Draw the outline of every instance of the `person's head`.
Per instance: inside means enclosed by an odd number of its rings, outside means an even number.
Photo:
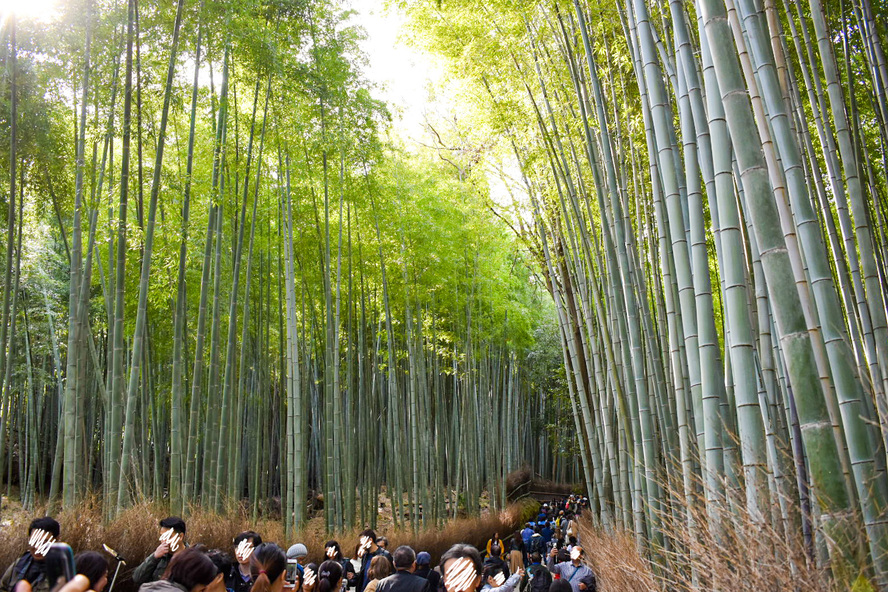
[[[224,575],[230,573],[232,566],[234,565],[234,561],[231,556],[222,550],[218,549],[214,549],[206,552],[207,557],[211,560],[216,567],[219,573],[223,575],[223,590],[224,588]]]
[[[381,536],[376,539],[376,545],[381,548],[387,550],[389,543],[388,539],[384,536]]]
[[[310,563],[304,567],[302,586],[303,592],[311,592],[316,589],[318,582],[318,565],[315,563]]]
[[[289,547],[287,551],[287,558],[296,560],[298,564],[305,565],[305,561],[307,560],[308,551],[306,546],[301,543],[296,543]]]
[[[160,521],[159,524],[160,533],[159,538],[160,542],[168,544],[172,553],[176,553],[184,548],[184,544],[186,529],[186,524],[181,518],[174,516],[170,516]]]
[[[325,543],[325,558],[340,561],[343,559],[340,543],[334,540],[330,540]]]
[[[108,581],[108,571],[109,567],[107,559],[100,553],[92,551],[86,551],[75,556],[75,565],[77,573],[85,576],[90,582],[90,590],[97,592],[102,592]]]
[[[366,529],[360,533],[357,551],[357,555],[360,559],[369,552],[374,552],[377,546],[376,543],[377,537],[375,531],[371,529]]]
[[[283,586],[286,569],[286,556],[283,550],[277,545],[273,543],[263,543],[255,548],[250,558],[250,570],[253,583],[250,592],[280,592]]]
[[[549,588],[549,592],[572,592],[572,587],[570,582],[565,579],[557,579],[552,581]]]
[[[388,558],[382,555],[373,556],[369,567],[368,574],[370,580],[381,580],[393,574],[394,570],[391,563]]]
[[[417,567],[428,567],[431,562],[431,556],[428,552],[422,551],[416,555],[416,563]]]
[[[480,586],[483,563],[479,552],[475,547],[465,544],[455,544],[441,557],[440,568],[443,582],[446,592],[474,592]]]
[[[392,559],[395,569],[399,571],[415,571],[416,555],[414,550],[410,547],[406,545],[402,545],[395,549],[394,553],[392,555]]]
[[[488,584],[493,588],[497,588],[503,585],[506,581],[505,572],[502,565],[490,564],[486,566],[483,572],[483,576],[482,580],[484,584]]]
[[[338,592],[340,588],[343,572],[342,566],[339,562],[331,560],[326,560],[318,567],[318,577],[317,592]]]
[[[490,550],[491,556],[496,557],[500,557],[502,553],[502,550],[499,544],[492,544]]]
[[[200,548],[189,548],[175,554],[166,571],[165,579],[180,585],[190,592],[202,592],[211,585],[219,573],[216,567],[209,557]]]
[[[541,554],[538,552],[534,552],[530,554],[530,562],[536,564],[541,563],[542,559]]]
[[[534,533],[539,534],[541,534],[542,529],[540,525],[536,525],[534,528]]]
[[[583,548],[578,545],[574,545],[570,552],[570,559],[574,564],[578,565],[583,560],[585,553]]]
[[[250,558],[255,548],[262,544],[262,540],[260,535],[253,531],[244,531],[233,538],[233,546],[235,550],[235,558],[240,565],[248,565],[250,562]]]
[[[556,555],[556,561],[560,563],[565,562],[570,560],[570,552],[565,548],[560,548]]]
[[[577,545],[577,541],[578,543],[576,536],[570,536],[568,539],[569,544],[572,546],[573,546]]]
[[[48,552],[51,545],[56,542],[60,535],[60,527],[58,522],[49,516],[35,519],[30,523],[28,531],[29,546],[29,550],[32,556],[35,560],[42,561]]]

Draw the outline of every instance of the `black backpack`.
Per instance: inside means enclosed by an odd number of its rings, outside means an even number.
[[[529,587],[528,592],[548,592],[550,586],[553,580],[552,576],[548,569],[545,566],[538,564],[529,567],[527,571],[527,575],[530,586]]]

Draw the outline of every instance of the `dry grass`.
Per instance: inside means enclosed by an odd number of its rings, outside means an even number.
[[[117,519],[107,524],[103,522],[101,505],[96,498],[84,500],[75,510],[57,515],[63,540],[71,545],[75,553],[86,550],[101,550],[103,543],[108,544],[128,560],[127,568],[121,571],[121,580],[116,592],[127,592],[132,590],[128,574],[155,549],[158,543],[157,521],[169,514],[163,506],[147,502],[136,505],[127,510]],[[254,521],[248,513],[242,512],[224,516],[195,507],[187,517],[187,541],[191,544],[199,543],[231,552],[231,540],[237,533],[250,529],[259,532],[265,541],[276,542],[285,548],[294,543],[303,542],[309,550],[309,559],[318,563],[323,560],[323,544],[331,538],[339,540],[346,555],[352,554],[362,528],[354,528],[331,537],[323,531],[323,519],[313,519],[301,533],[289,540],[283,537],[283,525],[279,520],[261,519]],[[433,563],[455,542],[465,542],[482,547],[496,531],[505,538],[538,510],[539,504],[531,500],[524,500],[499,513],[488,513],[476,518],[461,518],[448,522],[442,529],[430,528],[417,533],[384,525],[377,529],[377,534],[386,536],[390,542],[390,550],[403,543],[432,554]],[[0,570],[12,563],[26,549],[27,525],[32,517],[44,515],[39,511],[31,515],[4,499],[4,520],[0,527],[0,535],[6,542],[0,549]]]
[[[779,530],[752,520],[743,509],[719,511],[724,528],[717,540],[706,528],[707,518],[701,513],[693,514],[697,527],[693,533],[687,528],[682,509],[680,521],[665,520],[668,543],[662,548],[640,552],[633,533],[625,531],[607,532],[594,526],[588,517],[581,520],[580,531],[589,564],[597,574],[600,592],[613,592],[663,590],[673,591],[726,590],[733,592],[789,591],[820,592],[851,589],[857,573],[842,577],[846,583],[838,584],[829,577],[827,570],[807,560],[800,541],[786,538]],[[864,577],[859,577],[852,587],[856,590],[871,590]]]

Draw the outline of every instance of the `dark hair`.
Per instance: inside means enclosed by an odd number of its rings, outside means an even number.
[[[560,563],[561,562],[570,561],[570,555],[569,551],[565,548],[560,548],[556,555],[556,561]]]
[[[86,576],[90,583],[90,590],[94,590],[97,583],[108,573],[109,567],[107,559],[102,554],[92,551],[87,551],[79,554],[75,557],[76,573]]]
[[[336,540],[331,540],[326,542],[324,546],[325,548],[325,558],[327,558],[326,554],[326,550],[332,546],[335,550],[335,554],[333,558],[334,559],[340,562],[343,558],[343,556],[340,544]]]
[[[260,535],[254,531],[251,530],[242,532],[233,538],[233,544],[235,547],[244,540],[250,540],[255,548],[262,544],[262,539]]]
[[[571,584],[568,580],[564,579],[554,579],[550,585],[549,592],[572,592],[572,588]]]
[[[416,555],[414,550],[410,546],[402,545],[395,549],[392,558],[395,569],[400,570],[408,569],[413,565],[416,560]]]
[[[389,542],[388,539],[384,536],[379,536],[375,541],[378,547],[379,546],[384,546],[381,544],[384,544],[386,548],[387,547]]]
[[[495,543],[491,545],[491,549],[490,552],[492,556],[497,557],[501,556],[502,552],[502,550],[499,544]]]
[[[173,557],[169,564],[166,574],[165,579],[182,586],[189,591],[198,585],[208,586],[217,575],[218,571],[212,560],[202,551],[197,548],[187,548]]]
[[[483,567],[483,562],[479,551],[472,545],[462,543],[458,543],[450,547],[450,549],[442,555],[439,563],[442,580],[446,576],[445,565],[450,560],[466,558],[471,559],[475,569],[476,573],[481,574]]]
[[[532,563],[540,563],[542,559],[542,555],[538,552],[534,552],[530,554],[530,559]]]
[[[33,531],[38,529],[46,531],[56,538],[60,537],[60,524],[54,519],[49,516],[35,519],[29,525],[28,535],[30,536]]]
[[[250,592],[270,592],[272,582],[276,581],[286,569],[286,555],[283,549],[273,543],[263,543],[255,548],[250,559],[250,569],[253,582]]]
[[[375,543],[377,539],[377,538],[376,534],[374,530],[370,528],[366,529],[360,533],[359,538],[362,537],[366,536],[370,537],[373,542]]]
[[[575,536],[569,536],[568,539],[569,543],[573,546],[577,544],[577,537]]]
[[[207,557],[212,561],[219,573],[227,574],[230,572],[233,565],[233,561],[230,555],[219,549],[214,549],[206,552]]]
[[[318,592],[337,592],[339,584],[343,575],[343,570],[341,565],[338,561],[330,560],[326,560],[320,566],[318,570],[318,581],[317,588]]]
[[[392,563],[385,555],[377,555],[372,558],[370,564],[368,571],[368,576],[370,580],[380,580],[394,573]]]
[[[186,526],[185,522],[180,518],[175,516],[171,516],[164,519],[159,522],[159,526],[163,528],[171,528],[175,531],[184,534],[186,533]]]
[[[490,578],[502,573],[502,574],[506,573],[502,564],[490,563],[485,566],[482,576],[483,582],[487,582],[488,578]]]
[[[301,581],[303,588],[305,585],[305,573],[311,570],[317,577],[318,569],[318,565],[315,563],[310,563],[305,566],[303,571],[300,574]],[[313,590],[316,590],[318,583],[316,578],[314,585]]]

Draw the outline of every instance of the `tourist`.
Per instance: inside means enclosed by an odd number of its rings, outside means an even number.
[[[490,555],[485,560],[483,564],[484,569],[490,566],[498,567],[503,570],[506,578],[510,577],[511,573],[508,566],[502,558],[501,555],[501,548],[498,544],[494,544],[491,548]]]
[[[295,562],[298,571],[300,575],[304,575],[305,563],[307,560],[308,551],[306,546],[301,543],[296,543],[289,547],[287,551],[287,561]]]
[[[493,545],[498,545],[502,549],[503,545],[499,533],[495,533],[493,537],[488,540],[486,547],[486,556],[490,558]]]
[[[104,589],[108,582],[109,565],[107,559],[100,553],[92,551],[87,551],[77,555],[75,558],[76,573],[84,576],[90,581],[89,590],[96,592],[103,592]]]
[[[511,592],[516,589],[524,574],[524,570],[521,569],[509,577],[505,573],[500,565],[489,565],[484,568],[482,581],[483,583],[482,592],[489,592],[495,589],[501,592]]]
[[[234,592],[248,592],[252,586],[253,580],[251,573],[251,557],[256,547],[262,544],[261,536],[253,531],[246,531],[239,534],[233,539],[234,555],[236,562],[225,574],[226,587]]]
[[[250,564],[251,578],[253,582],[250,592],[282,592],[286,573],[286,556],[283,550],[277,545],[273,543],[265,543],[257,546],[253,551],[250,558]]]
[[[176,554],[168,561],[168,570],[163,579],[158,579],[144,583],[139,587],[139,592],[204,592],[214,584],[224,582],[224,574],[219,573],[216,567],[207,555],[198,548],[191,548],[187,549],[177,549]]]
[[[134,571],[132,577],[133,583],[138,586],[159,580],[165,572],[173,557],[178,553],[182,552],[186,547],[185,542],[186,524],[180,517],[167,517],[159,522],[159,544],[153,553],[146,558]]]
[[[529,547],[530,541],[534,531],[531,523],[529,521],[521,532],[521,535],[526,549]]]
[[[583,560],[585,553],[582,547],[577,544],[570,552],[569,561],[555,563],[556,553],[555,549],[550,554],[547,566],[549,570],[553,575],[565,580],[572,586],[572,592],[596,592],[597,586],[597,581],[594,572],[587,566],[583,564]]]
[[[432,592],[437,592],[440,581],[440,573],[430,568],[431,556],[428,552],[423,551],[416,555],[416,569],[414,573],[419,577],[421,577],[429,581],[429,590]]]
[[[553,580],[551,572],[542,564],[542,556],[538,553],[532,553],[530,556],[530,564],[527,570],[529,588],[528,592],[548,592],[550,586]]]
[[[339,543],[333,539],[325,543],[325,557],[330,560],[337,561],[343,569],[343,576],[346,582],[346,588],[354,587],[356,579],[356,571],[350,559],[344,557]]]
[[[318,566],[314,563],[310,563],[304,567],[304,570],[302,574],[302,592],[314,592],[317,585],[318,575]]]
[[[372,558],[368,574],[371,579],[365,589],[365,592],[375,592],[380,581],[394,573],[394,568],[391,562],[385,556],[379,555]]]
[[[475,547],[465,544],[455,544],[441,558],[439,568],[442,574],[443,584],[446,592],[475,592],[481,584],[482,569],[483,565],[480,554]]]
[[[410,546],[402,545],[397,548],[393,554],[393,564],[396,572],[380,581],[375,592],[431,592],[429,580],[418,576],[413,573],[416,569],[416,553]]]
[[[28,535],[29,540],[28,548],[13,564],[8,567],[0,581],[0,589],[4,592],[13,592],[20,582],[26,582],[34,592],[48,592],[51,587],[47,579],[45,558],[51,545],[60,537],[60,527],[58,522],[50,517],[36,518],[29,524]]]
[[[317,592],[340,592],[344,581],[342,567],[339,562],[332,560],[327,560],[322,563],[318,569],[318,577]]]
[[[377,538],[375,531],[371,529],[365,529],[359,536],[359,540],[357,550],[357,556],[360,557],[362,562],[360,571],[355,579],[356,585],[356,592],[363,592],[370,580],[368,576],[369,569],[372,558],[378,555],[385,556],[389,561],[393,561],[390,553],[376,544]]]
[[[518,568],[523,567],[526,563],[524,543],[519,532],[515,532],[509,540],[509,549],[508,562],[510,571],[515,572]]]

